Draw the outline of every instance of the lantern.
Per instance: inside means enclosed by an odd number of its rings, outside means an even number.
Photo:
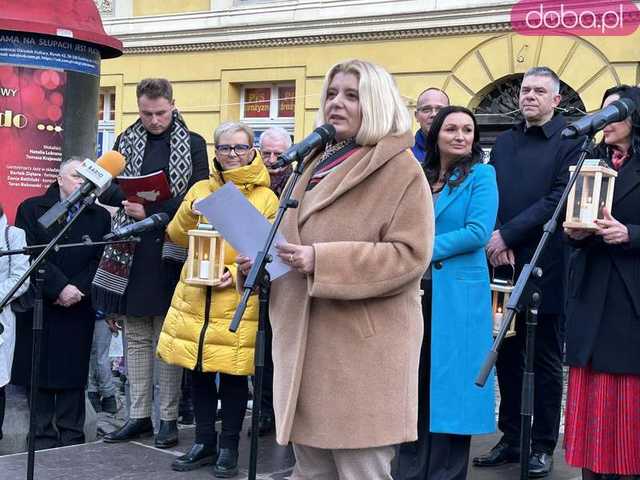
[[[612,207],[615,179],[618,173],[601,160],[595,159],[590,159],[585,161],[568,196],[566,214],[566,219],[562,226],[572,228],[594,230],[598,229],[595,219],[603,219],[602,208],[606,207],[610,212]],[[575,167],[570,167],[571,172],[575,171]]]
[[[492,292],[493,335],[495,337],[498,333],[502,323],[503,317],[506,312],[506,306],[509,300],[511,294],[514,289],[515,268],[512,266],[513,273],[511,279],[501,279],[495,277],[495,270],[493,273],[490,288]],[[508,330],[505,335],[505,337],[515,336],[516,334],[515,326],[516,316],[514,315]]]
[[[197,228],[187,232],[189,240],[188,253],[186,265],[187,270],[184,282],[188,284],[195,285],[214,286],[219,284],[224,271],[224,241],[218,232],[214,230],[212,226],[207,224],[199,224]]]

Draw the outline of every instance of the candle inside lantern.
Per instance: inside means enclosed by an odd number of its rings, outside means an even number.
[[[502,321],[503,315],[503,310],[501,306],[499,306],[494,313],[494,323],[496,326],[498,329]]]
[[[592,197],[588,197],[580,206],[580,222],[585,223],[592,223],[594,219],[592,213],[593,202]]]
[[[200,261],[199,276],[202,279],[207,279],[209,278],[209,274],[210,262],[208,259],[208,254],[204,252],[203,260]]]

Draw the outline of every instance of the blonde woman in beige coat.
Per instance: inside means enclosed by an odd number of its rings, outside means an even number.
[[[332,124],[337,130],[335,141],[312,159],[292,193],[300,206],[286,215],[280,229],[289,243],[278,245],[279,255],[293,270],[273,282],[269,313],[273,329],[274,391],[277,440],[282,446],[292,441],[297,461],[291,480],[315,479],[366,480],[391,479],[390,470],[394,444],[417,439],[418,362],[423,334],[419,282],[431,258],[434,230],[432,201],[424,175],[409,149],[413,143],[410,117],[391,76],[383,68],[365,61],[353,60],[334,65],[324,79],[318,122]],[[247,273],[252,260],[239,256],[238,262],[241,273]]]

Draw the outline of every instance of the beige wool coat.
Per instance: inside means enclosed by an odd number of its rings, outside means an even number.
[[[361,148],[310,191],[304,192],[314,165],[309,166],[294,189],[293,197],[300,201],[299,208],[287,211],[280,230],[290,243],[315,246],[315,271],[311,276],[292,271],[272,282],[270,318],[273,327],[274,399],[278,443],[285,445],[288,441],[318,448],[337,449],[363,448],[395,444],[417,439],[418,367],[423,331],[420,296],[420,280],[430,261],[434,235],[433,207],[429,187],[419,165],[408,149],[413,145],[413,136],[409,133],[400,136],[387,136],[376,145]]]

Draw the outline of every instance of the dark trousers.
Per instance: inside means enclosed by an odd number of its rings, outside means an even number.
[[[193,371],[192,378],[192,392],[196,425],[195,442],[216,447],[216,438],[215,423],[218,400],[220,400],[223,412],[222,425],[219,444],[220,448],[237,448],[248,401],[248,381],[246,376],[240,376],[220,374],[219,389],[215,381],[216,372],[206,373]]]
[[[553,454],[558,438],[563,380],[561,335],[560,328],[561,317],[557,315],[541,314],[538,318],[535,343],[535,360],[534,369],[535,375],[534,412],[531,447],[532,451]],[[526,328],[524,314],[519,315],[516,321],[517,335],[506,339],[500,348],[496,366],[501,397],[498,426],[503,433],[503,440],[510,445],[518,446],[520,441],[521,421],[520,409],[521,405],[521,389],[523,377]]]
[[[39,388],[36,395],[35,404],[35,420],[36,424],[35,437],[35,446],[37,450],[84,443],[85,401],[85,393],[84,388],[74,389],[59,389]]]
[[[424,334],[419,365],[418,424],[418,441],[400,445],[394,462],[393,475],[394,480],[462,480],[466,478],[471,437],[467,435],[460,435],[433,433],[429,432],[430,420],[430,385],[431,312],[432,290],[430,280],[422,280],[421,287],[424,292],[422,299],[422,309],[424,324]]]

